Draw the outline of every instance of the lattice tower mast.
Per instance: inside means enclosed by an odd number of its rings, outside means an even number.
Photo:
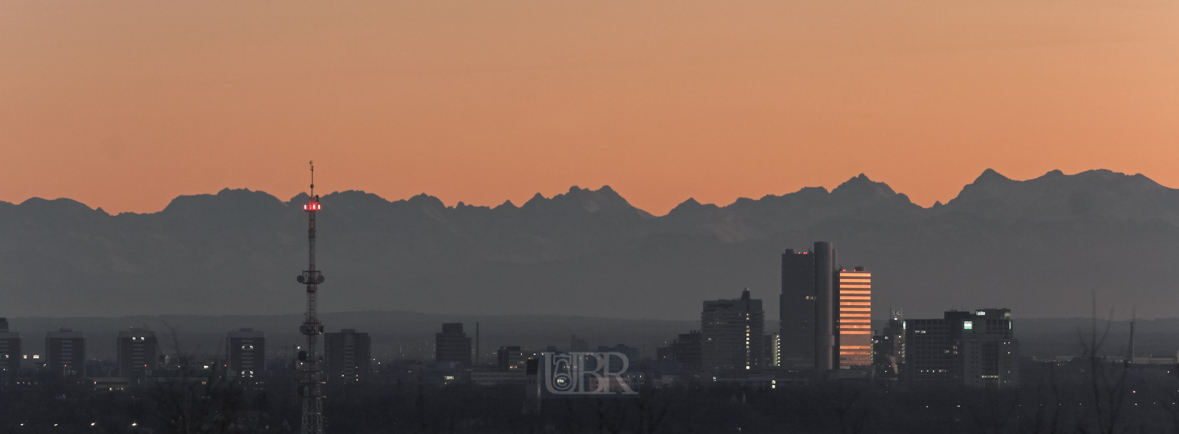
[[[298,282],[306,285],[307,311],[304,323],[300,326],[300,330],[307,338],[307,349],[299,354],[300,365],[299,376],[300,385],[299,390],[302,400],[301,434],[323,434],[322,394],[323,374],[323,359],[317,351],[318,336],[323,333],[324,328],[317,316],[317,285],[324,282],[324,277],[316,267],[316,252],[315,248],[316,236],[316,212],[320,210],[319,197],[314,194],[314,167],[311,161],[311,180],[309,200],[304,209],[308,216],[309,267],[297,278]]]

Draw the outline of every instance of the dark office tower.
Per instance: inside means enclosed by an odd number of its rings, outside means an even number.
[[[764,359],[764,314],[761,300],[751,299],[749,289],[745,289],[739,299],[707,301],[703,302],[701,340],[702,368],[710,370],[746,370],[761,366]]]
[[[797,252],[788,249],[782,256],[782,292],[780,300],[780,366],[792,370],[829,370],[837,367],[837,337],[835,333],[837,286],[836,252],[830,242],[816,242],[812,250],[807,252]]]
[[[862,267],[856,267],[852,270],[841,270],[838,274],[838,327],[839,369],[869,368],[872,362],[871,317],[871,274]]]
[[[1013,327],[1009,309],[984,309],[973,312],[963,311],[948,311],[942,319],[908,320],[904,321],[906,332],[905,337],[906,365],[901,375],[913,386],[943,386],[964,385],[970,387],[991,387],[1006,388],[1018,386],[1018,342],[1013,335]]]
[[[20,365],[22,352],[20,335],[9,331],[7,318],[0,318],[0,380],[11,378],[15,376],[19,369]]]
[[[881,333],[873,337],[873,363],[878,377],[885,378],[896,378],[902,370],[905,358],[905,334],[903,321],[899,312],[892,311],[888,324]]]
[[[245,380],[260,377],[264,373],[266,364],[266,346],[264,334],[251,328],[243,328],[236,331],[229,331],[227,337],[227,346],[228,368],[230,372],[238,378]]]
[[[500,372],[522,372],[525,367],[528,358],[526,353],[522,350],[520,346],[502,346],[497,351],[497,367]]]
[[[359,333],[352,329],[343,329],[337,333],[325,333],[325,340],[324,355],[328,382],[358,382],[366,379],[371,369],[371,355],[370,338],[368,333]]]
[[[680,334],[669,346],[657,349],[657,360],[664,362],[675,362],[680,364],[683,369],[690,370],[696,370],[701,368],[702,362],[702,341],[701,332],[694,330],[687,334]]]
[[[1018,357],[1018,342],[1014,337],[1010,309],[989,308],[975,311],[975,317],[963,324],[963,336],[960,344],[963,382],[968,387],[1012,388],[1019,386]]]
[[[119,331],[117,341],[117,350],[118,372],[120,377],[136,378],[145,376],[157,367],[159,347],[157,339],[153,331],[132,327],[129,331]]]
[[[437,362],[455,362],[460,363],[465,366],[469,366],[471,361],[471,338],[466,336],[463,331],[463,323],[445,323],[441,333],[436,333],[436,343],[435,345]]]
[[[782,256],[782,292],[780,296],[780,366],[792,370],[811,370],[815,368],[816,331],[815,322],[816,313],[815,296],[815,256],[810,252],[797,252],[788,248]]]
[[[671,347],[673,356],[677,362],[681,363],[685,369],[700,369],[702,366],[702,335],[700,331],[692,331],[687,334],[682,334],[673,342]]]
[[[46,365],[50,372],[64,376],[85,375],[85,356],[86,352],[84,336],[82,332],[77,332],[67,328],[62,328],[55,332],[48,332],[45,342]]]

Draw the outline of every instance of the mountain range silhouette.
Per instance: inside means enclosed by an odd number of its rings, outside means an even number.
[[[576,187],[548,199],[539,194],[521,205],[447,207],[438,198],[423,194],[395,202],[357,190],[323,195],[319,217],[318,262],[326,277],[319,300],[323,311],[391,310],[460,314],[540,314],[684,320],[698,318],[702,300],[737,297],[745,286],[766,302],[768,318],[777,318],[780,255],[786,248],[805,249],[816,240],[834,241],[844,267],[862,265],[874,273],[876,316],[901,308],[910,317],[936,316],[951,308],[1010,307],[1018,318],[1087,316],[1094,292],[1103,308],[1128,313],[1133,304],[1140,317],[1172,317],[1179,300],[1179,192],[1142,176],[1096,170],[1070,175],[1055,170],[1035,179],[1015,181],[989,169],[947,203],[922,208],[887,185],[859,174],[832,190],[816,187],[719,206],[688,199],[661,217],[634,207],[607,185],[596,190]],[[158,213],[113,215],[68,199],[30,199],[18,205],[0,202],[0,316],[111,316],[141,314],[277,314],[303,311],[303,288],[294,279],[306,265],[306,194],[283,201],[263,192],[225,189],[214,195],[179,196]]]

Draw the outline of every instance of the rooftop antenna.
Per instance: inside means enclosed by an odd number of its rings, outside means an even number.
[[[314,165],[309,161],[311,172],[311,189],[308,202],[303,208],[309,218],[308,238],[309,244],[309,268],[296,278],[299,283],[306,285],[307,311],[304,323],[300,327],[300,332],[307,336],[307,349],[299,352],[300,369],[299,374],[299,392],[302,397],[302,416],[300,434],[323,434],[322,397],[322,386],[324,379],[321,366],[324,359],[317,352],[317,337],[324,332],[324,327],[317,317],[317,285],[324,282],[324,277],[316,268],[315,260],[316,222],[316,212],[321,209],[318,196],[314,195]]]

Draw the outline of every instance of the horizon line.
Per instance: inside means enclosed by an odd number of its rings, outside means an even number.
[[[540,192],[534,193],[533,198],[538,196],[548,200],[567,194],[575,189],[597,192],[607,189],[622,198],[633,208],[655,217],[663,217],[669,215],[677,207],[689,202],[695,202],[703,206],[729,207],[743,200],[760,200],[769,197],[781,197],[810,189],[823,189],[829,194],[841,186],[858,178],[862,177],[873,183],[880,183],[892,188],[887,182],[872,180],[863,172],[832,188],[824,186],[804,186],[794,191],[780,194],[768,193],[758,198],[739,196],[728,204],[702,203],[690,197],[680,202],[665,214],[657,215],[632,204],[608,184],[603,184],[596,190],[573,185],[565,192],[546,197]],[[302,191],[286,201],[273,194],[262,190],[252,190],[248,187],[236,188],[224,187],[214,193],[178,194],[169,203],[159,210],[148,212],[125,211],[112,214],[100,206],[96,207],[69,197],[60,197],[48,199],[37,196],[31,196],[18,203],[0,200],[0,204],[7,204],[15,206],[21,206],[33,200],[40,200],[49,202],[61,200],[71,201],[82,205],[93,211],[101,211],[111,216],[128,215],[147,215],[161,213],[177,199],[182,197],[215,196],[225,191],[242,191],[267,194],[285,204],[293,203],[294,199],[309,193]],[[1176,190],[1175,188],[1163,185],[1141,173],[1129,174],[1108,169],[1089,169],[1069,174],[1057,169],[1053,169],[1038,177],[1023,179],[1012,179],[991,168],[987,168],[971,182],[963,185],[958,194],[944,202],[938,200],[928,207],[909,200],[911,204],[924,209],[929,209],[946,204],[960,196],[966,187],[975,183],[988,173],[993,173],[1006,180],[1016,182],[1024,182],[1036,180],[1058,173],[1064,176],[1071,177],[1090,172],[1108,172],[1127,177],[1143,177],[1164,188]],[[492,209],[509,204],[518,209],[524,205],[517,205],[509,199],[495,205],[474,205],[461,200],[455,201],[453,205],[449,205],[440,197],[424,192],[406,198],[390,199],[364,190],[347,189],[333,191],[321,197],[351,192],[356,192],[373,195],[390,203],[409,200],[423,196],[436,199],[449,209],[455,209],[461,206]],[[910,198],[907,194],[893,190],[894,194]]]

